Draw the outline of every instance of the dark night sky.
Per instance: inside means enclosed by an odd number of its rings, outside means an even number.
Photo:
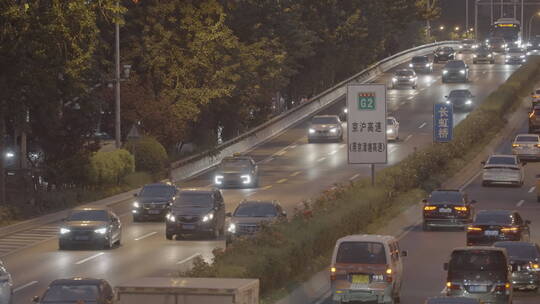
[[[465,10],[466,0],[439,0],[441,5],[442,11],[441,18],[434,23],[433,28],[438,28],[442,23],[446,27],[452,27],[459,26],[464,29],[465,23]],[[480,37],[483,38],[487,32],[489,28],[491,16],[490,15],[491,8],[490,7],[491,0],[482,0],[479,2],[487,4],[479,6],[478,19]],[[528,2],[539,3],[536,5],[524,6],[524,18],[527,29],[530,18],[535,12],[540,11],[540,0],[524,0],[524,2]],[[474,6],[475,0],[469,0],[469,27],[474,27]],[[532,31],[533,35],[540,34],[540,17],[536,17],[532,22]],[[501,0],[493,0],[494,4],[494,21],[500,17],[500,4]],[[505,11],[505,17],[513,17],[514,7],[506,5]],[[517,7],[517,18],[519,21],[521,14],[521,9],[519,5]],[[512,3],[512,0],[504,0],[505,3]],[[522,0],[517,0],[519,4]]]

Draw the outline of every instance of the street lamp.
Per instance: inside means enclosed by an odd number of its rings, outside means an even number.
[[[459,25],[458,27],[457,25],[454,29],[455,31],[459,31],[460,29]]]
[[[532,26],[531,28],[532,24],[532,21],[535,16],[540,16],[540,11],[538,11],[530,17],[528,28],[528,41],[530,42],[532,34]]]
[[[440,31],[443,31],[445,28],[442,24],[439,28]]]

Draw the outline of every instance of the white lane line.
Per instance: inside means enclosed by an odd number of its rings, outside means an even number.
[[[460,191],[461,189],[462,191],[468,187],[472,182],[482,174],[482,171],[477,172],[471,179],[470,179],[464,184],[460,187]]]
[[[396,151],[397,149],[397,147],[393,147],[388,150],[388,151],[390,154]]]
[[[293,172],[291,175],[290,173],[290,177],[294,177],[302,173],[300,172],[302,171],[295,171],[297,172]]]
[[[289,179],[285,178],[283,179],[281,179],[276,182],[277,184],[281,184],[287,181]]]
[[[411,96],[406,98],[408,99],[406,100],[411,100],[415,97]]]
[[[194,254],[189,257],[182,260],[178,262],[177,261],[177,265],[185,263],[191,260],[192,259],[196,258],[194,257],[202,256],[202,254],[201,253],[197,253],[195,254]]]
[[[409,141],[413,136],[412,134],[411,134],[407,136],[404,141],[405,142]]]
[[[82,264],[96,258],[102,255],[104,255],[104,252],[100,252],[100,253],[95,254],[91,256],[77,262],[74,264],[78,265]]]
[[[288,147],[291,149],[293,149],[297,147],[297,145],[295,144]]]
[[[418,127],[420,129],[425,127],[427,124],[428,123],[424,122]]]
[[[346,144],[340,144],[339,147],[340,149],[346,147]]]
[[[321,162],[327,159],[325,158],[327,157],[321,157],[321,158],[317,160],[317,162]]]
[[[354,175],[348,180],[352,181],[356,179],[360,176],[360,174],[356,174]]]
[[[273,160],[275,158],[272,157],[270,157],[262,161],[260,162],[262,163],[267,163]]]
[[[523,205],[524,201],[525,200],[520,200],[517,204],[517,205],[515,206],[520,207]]]
[[[270,185],[266,186],[260,189],[263,190],[267,190],[273,187],[271,186],[273,185]]]
[[[339,151],[335,150],[333,152],[332,150],[329,154],[328,152],[328,155],[333,155],[337,153]]]
[[[18,287],[13,290],[14,294],[15,293],[25,288],[29,287],[38,283],[38,281],[32,281],[28,283]]]
[[[531,193],[537,188],[534,186],[530,188],[528,192],[529,193]]]
[[[275,155],[279,156],[283,156],[286,152],[286,150],[281,150],[283,151],[276,152]]]
[[[255,192],[251,192],[247,194],[246,193],[245,197],[249,197],[257,193]]]
[[[138,241],[144,239],[153,235],[157,234],[157,232],[151,232],[149,233],[144,235],[136,238],[133,240]]]

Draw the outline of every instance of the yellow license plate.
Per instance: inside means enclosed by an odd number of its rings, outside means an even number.
[[[355,284],[368,284],[369,282],[369,276],[367,275],[352,275],[352,283]]]

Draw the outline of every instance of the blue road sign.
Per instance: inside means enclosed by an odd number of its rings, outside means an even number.
[[[452,140],[453,132],[453,104],[448,104],[438,103],[434,105],[434,120],[433,127],[434,135],[434,142],[448,142]]]

